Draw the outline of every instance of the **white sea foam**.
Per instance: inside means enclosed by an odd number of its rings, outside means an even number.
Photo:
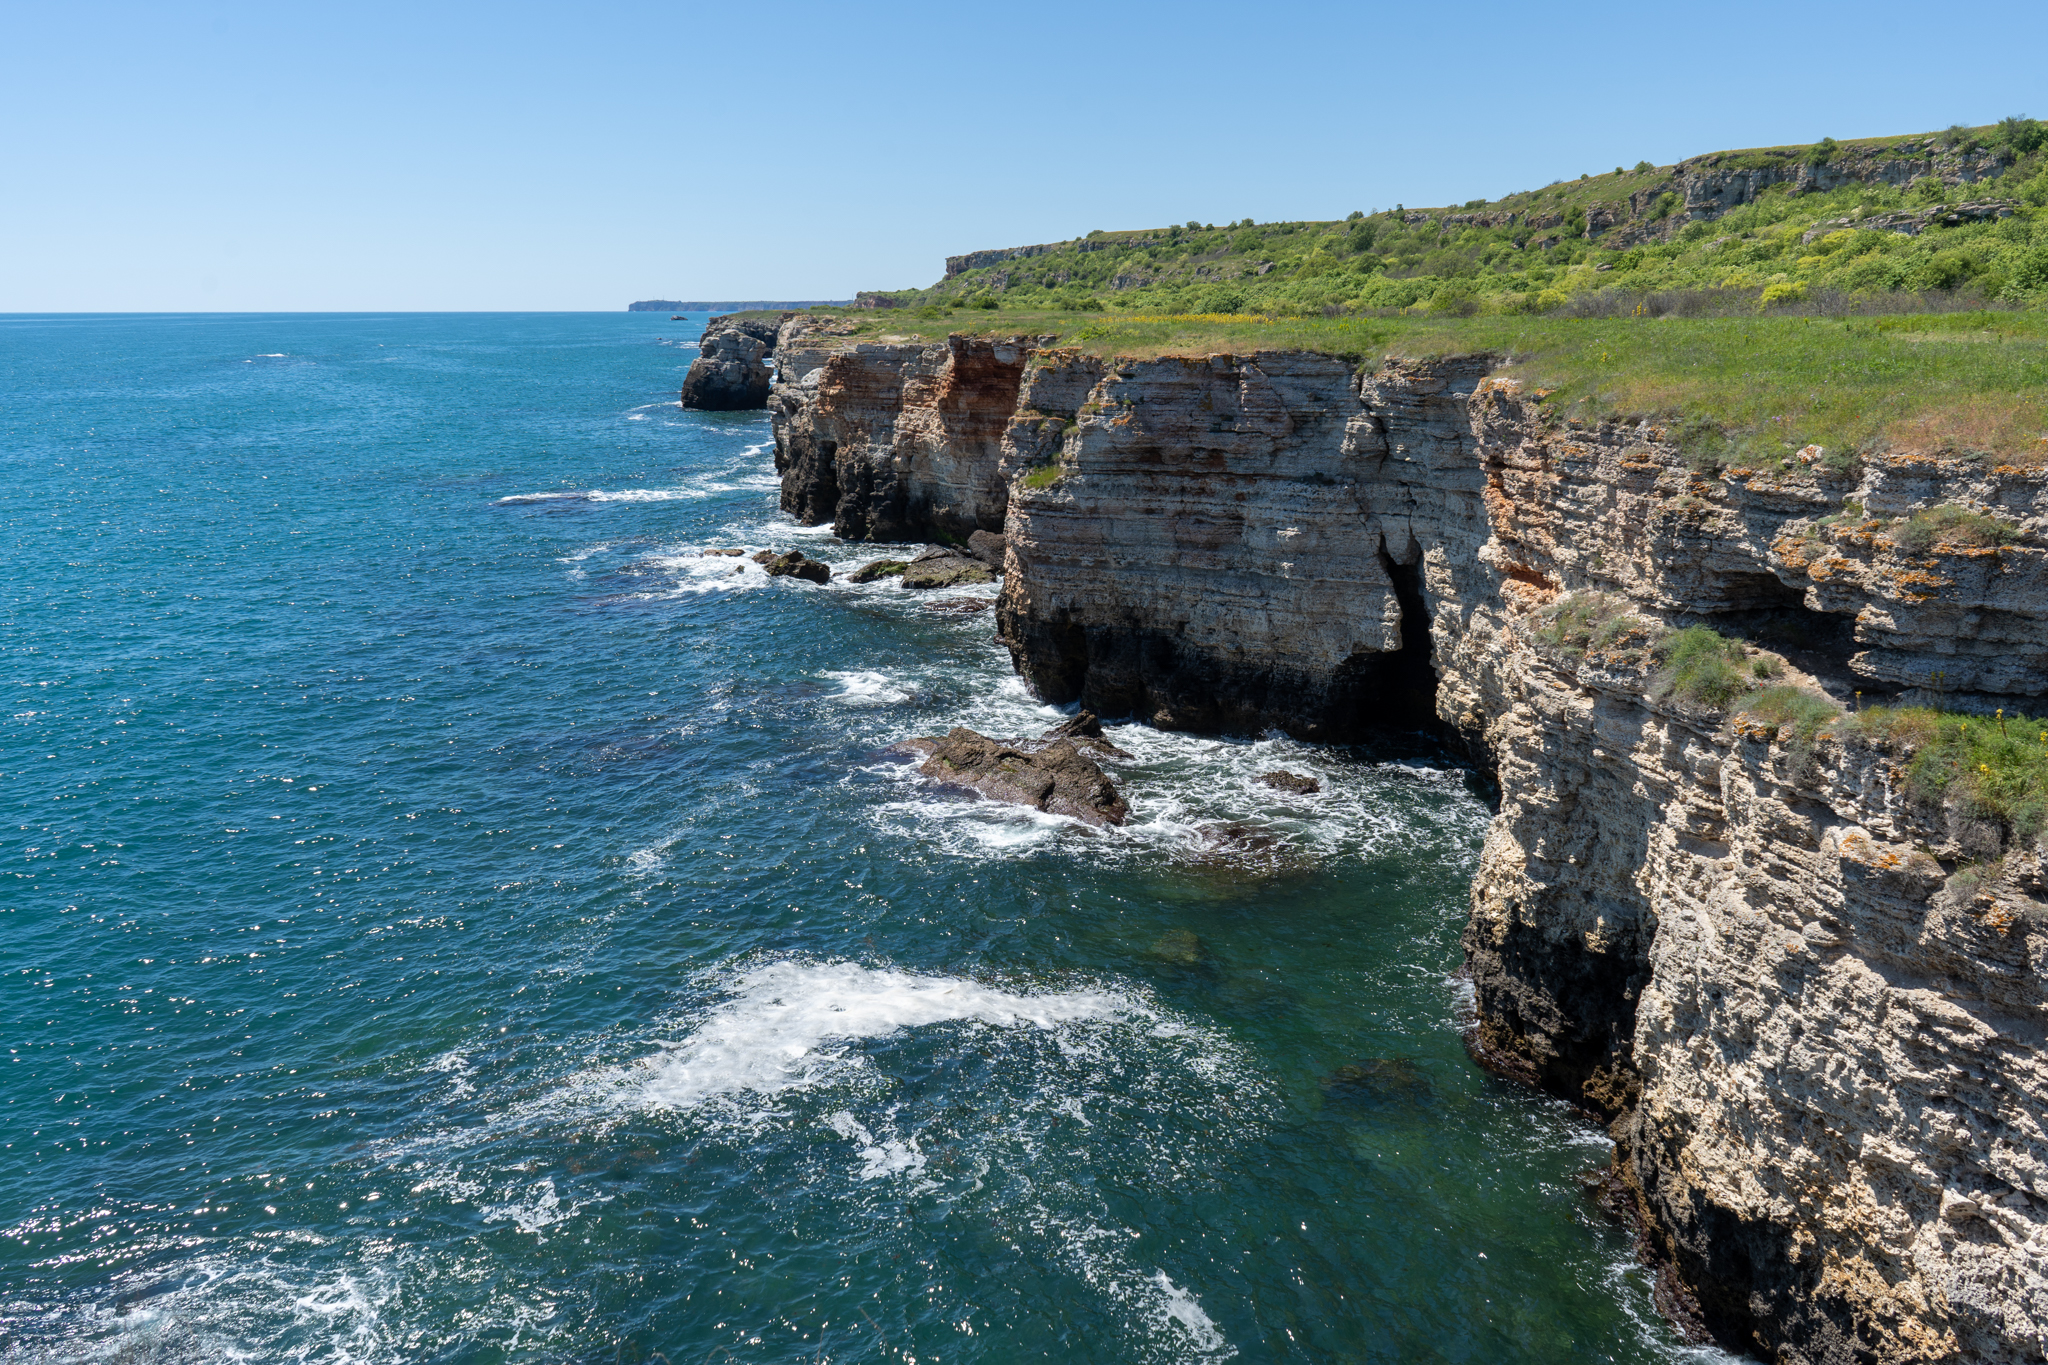
[[[832,699],[856,702],[901,702],[910,695],[886,674],[874,671],[837,672],[828,670],[820,676],[839,683],[842,690]]]
[[[563,1204],[552,1178],[544,1178],[527,1191],[524,1198],[513,1198],[502,1204],[484,1206],[480,1211],[485,1222],[512,1220],[520,1232],[534,1234],[539,1241],[545,1241],[544,1229],[575,1216],[581,1206],[575,1203]]]
[[[1129,1310],[1139,1355],[1146,1360],[1221,1362],[1238,1354],[1193,1294],[1175,1283],[1165,1271],[1144,1266],[1132,1253],[1141,1244],[1137,1234],[1127,1229],[1101,1226],[1040,1209],[1032,1216],[1033,1231],[1046,1240],[1055,1257],[1103,1296]]]
[[[830,1116],[827,1122],[838,1134],[859,1144],[856,1154],[862,1163],[857,1173],[861,1180],[870,1180],[891,1175],[916,1175],[924,1170],[926,1159],[915,1137],[904,1139],[885,1137],[879,1140],[849,1111],[842,1110]]]
[[[637,503],[700,499],[712,496],[718,491],[729,491],[729,485],[715,485],[662,489],[568,489],[509,495],[495,500],[495,506],[511,506],[560,502],[615,503]]]
[[[687,1110],[714,1099],[742,1094],[763,1098],[856,1080],[869,1064],[852,1046],[915,1028],[969,1021],[992,1027],[1052,1029],[1063,1024],[1151,1014],[1129,997],[1097,988],[1035,994],[1005,991],[963,978],[931,976],[846,962],[818,963],[783,960],[752,969],[735,981],[732,996],[701,1019],[688,1035],[637,1065],[639,1079],[629,1098],[636,1107]]]
[[[459,1050],[450,1050],[427,1063],[424,1069],[449,1075],[451,1094],[456,1097],[463,1097],[472,1094],[474,1088],[471,1079],[472,1067],[467,1057]]]

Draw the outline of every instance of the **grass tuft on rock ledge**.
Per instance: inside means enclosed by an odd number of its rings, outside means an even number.
[[[1967,819],[1998,822],[2014,843],[2032,841],[2048,823],[2048,721],[2001,713],[1991,716],[1961,714],[1920,707],[1871,707],[1854,716],[1855,732],[1910,757],[1907,785],[1909,795],[1926,807],[1952,807]]]
[[[1651,690],[1658,699],[1672,699],[1715,710],[1725,710],[1753,687],[1752,676],[1747,667],[1747,651],[1741,641],[1725,637],[1707,626],[1694,626],[1671,633],[1657,647],[1657,655],[1665,664]]]
[[[1548,643],[1576,657],[1593,656],[1597,662],[1623,666],[1639,666],[1650,661],[1663,629],[1637,615],[1628,599],[1597,591],[1580,591],[1560,598],[1546,610],[1536,633]]]
[[[1972,548],[1993,548],[2011,543],[2020,538],[2019,528],[2013,523],[1952,504],[1945,504],[1914,513],[1897,523],[1891,531],[1891,539],[1900,549],[1923,554],[1939,545]]]

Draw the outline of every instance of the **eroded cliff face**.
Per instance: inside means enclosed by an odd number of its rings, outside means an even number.
[[[1386,719],[1390,703],[1426,715],[1427,673],[1410,666],[1425,649],[1403,652],[1399,579],[1413,581],[1362,528],[1363,455],[1347,440],[1347,423],[1359,412],[1351,364],[1335,357],[1295,354],[1126,362],[1102,371],[1098,362],[1054,354],[1034,364],[1020,416],[1006,436],[1007,466],[1026,471],[1009,505],[1007,569],[998,622],[1019,669],[1041,696],[1112,715],[1137,715],[1165,728],[1260,730],[1278,726],[1306,738],[1342,740]],[[1080,397],[1091,366],[1101,377]]]
[[[1016,403],[1020,377],[1035,338],[981,339],[952,337],[944,344],[882,342],[840,345],[794,333],[787,340],[783,372],[772,399],[777,467],[783,478],[782,508],[807,525],[831,521],[836,535],[851,540],[900,541],[930,538],[964,542],[975,530],[1002,531],[1009,488],[1001,470],[999,445]]]
[[[778,326],[766,320],[721,317],[711,319],[700,341],[700,356],[691,363],[681,390],[680,405],[689,409],[723,411],[761,408],[766,404],[773,375],[767,358],[774,349]]]
[[[1001,628],[1022,673],[1043,696],[1168,725],[1345,738],[1422,701],[1497,772],[1501,797],[1475,881],[1465,947],[1477,1000],[1476,1055],[1611,1119],[1620,1171],[1666,1264],[1669,1305],[1731,1345],[1782,1361],[2039,1361],[2048,1324],[2048,995],[2048,900],[2038,848],[1991,821],[1909,798],[1905,754],[1840,723],[1812,741],[1663,695],[1645,639],[1700,620],[1759,642],[1756,659],[1851,706],[1889,698],[2039,708],[2048,643],[2048,483],[2039,472],[1907,456],[1882,458],[1846,480],[1805,459],[1700,477],[1654,425],[1554,426],[1490,357],[1387,364],[1359,378],[1354,362],[1302,353],[1117,362],[1042,350],[1027,357],[998,441],[974,437],[1008,495]],[[855,431],[854,399],[910,412],[909,392],[937,392],[946,356],[842,353],[778,428]],[[1881,519],[1947,502],[1999,513],[2021,527],[2021,542],[1996,549],[1901,549]],[[1597,594],[1635,628],[1576,642],[1550,625],[1569,595]],[[948,472],[933,488],[975,484]]]

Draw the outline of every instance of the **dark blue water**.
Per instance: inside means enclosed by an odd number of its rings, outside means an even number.
[[[1622,1235],[1590,1209],[1572,1177],[1607,1158],[1596,1133],[1552,1103],[1482,1076],[1463,1057],[1456,940],[1486,812],[1463,772],[1422,750],[1369,753],[1117,730],[1134,824],[1107,835],[931,791],[881,749],[956,724],[1029,735],[1057,719],[1015,684],[985,612],[938,612],[893,585],[812,587],[701,550],[801,547],[844,568],[870,556],[779,516],[765,416],[684,414],[672,402],[696,327],[646,315],[0,318],[8,867],[0,1009],[8,1035],[0,1155],[0,1336],[7,1360],[246,1361],[1660,1361],[1685,1355],[1654,1316]],[[1252,781],[1277,765],[1321,777],[1321,796],[1287,798]]]

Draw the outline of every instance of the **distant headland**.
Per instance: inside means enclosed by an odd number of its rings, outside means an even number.
[[[763,310],[790,310],[829,306],[846,307],[852,306],[852,300],[752,301],[688,301],[646,300],[629,303],[628,312],[729,312]]]

